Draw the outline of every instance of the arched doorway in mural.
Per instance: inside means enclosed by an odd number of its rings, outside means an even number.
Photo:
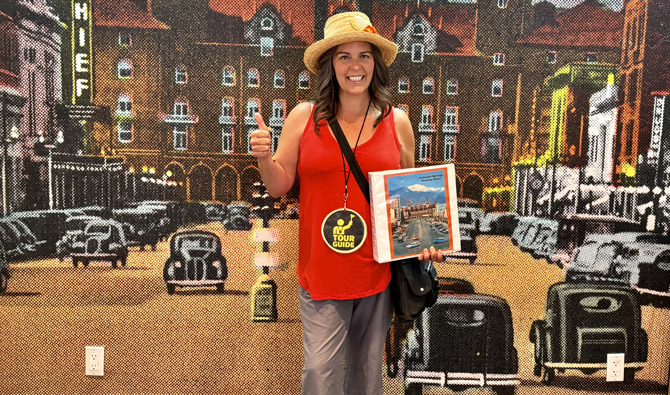
[[[459,177],[457,176],[455,177],[456,181],[456,191],[457,197],[461,197],[462,196],[461,185],[461,181]]]
[[[250,201],[251,196],[254,192],[253,185],[255,183],[261,181],[260,174],[256,168],[249,167],[243,170],[241,178],[241,192],[240,200],[246,201]]]
[[[191,201],[212,201],[212,185],[213,177],[210,169],[202,165],[198,165],[192,169],[189,175],[189,197]]]
[[[225,165],[224,167],[220,168],[216,175],[215,182],[215,198],[216,200],[227,204],[234,200],[238,200],[237,195],[237,186],[238,178],[234,168]]]
[[[482,179],[476,174],[468,175],[463,184],[463,188],[462,197],[476,201],[480,206],[482,201],[483,185]]]
[[[185,173],[182,167],[175,163],[170,163],[166,168],[163,174],[165,175],[167,181],[171,181],[177,184],[174,186],[170,186],[166,189],[165,200],[186,201],[186,178]]]

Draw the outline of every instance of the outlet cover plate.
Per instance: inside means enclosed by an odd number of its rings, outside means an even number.
[[[606,381],[624,381],[625,355],[626,354],[620,353],[616,354],[607,354],[607,374]]]
[[[85,374],[89,376],[104,376],[104,347],[90,346],[85,346]]]

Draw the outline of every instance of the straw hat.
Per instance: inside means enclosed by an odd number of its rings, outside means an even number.
[[[380,49],[383,58],[386,64],[390,65],[394,60],[398,51],[397,45],[378,34],[376,30],[371,24],[367,15],[360,12],[347,12],[333,15],[326,22],[324,29],[324,39],[314,43],[307,48],[304,55],[304,62],[307,68],[315,74],[318,73],[320,56],[331,48],[343,43],[359,41],[364,41],[373,44]]]

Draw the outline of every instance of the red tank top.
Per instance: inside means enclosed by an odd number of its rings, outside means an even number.
[[[377,263],[373,258],[371,235],[370,208],[353,175],[349,177],[347,206],[361,215],[367,226],[367,238],[357,251],[347,254],[340,254],[328,247],[322,237],[321,228],[324,218],[334,210],[343,208],[344,176],[343,159],[339,145],[331,133],[325,120],[319,122],[319,136],[315,132],[311,115],[300,141],[298,168],[300,187],[299,244],[299,260],[297,272],[300,285],[309,292],[313,300],[336,299],[342,300],[361,298],[381,292],[388,286],[391,277],[389,265]],[[378,126],[371,138],[357,147],[355,157],[367,179],[368,172],[400,168],[400,147],[395,128],[393,111]],[[350,169],[345,159],[346,170]]]

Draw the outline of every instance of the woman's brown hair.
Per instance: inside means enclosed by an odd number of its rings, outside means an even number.
[[[319,59],[319,69],[316,79],[315,89],[312,93],[311,99],[314,103],[315,109],[313,116],[313,120],[315,127],[315,132],[319,135],[318,122],[323,119],[328,119],[336,114],[339,108],[339,98],[338,94],[339,88],[332,65],[332,59],[336,51],[337,45],[324,53]],[[372,54],[374,61],[374,69],[371,82],[368,89],[372,105],[381,112],[379,116],[374,123],[375,128],[391,111],[392,107],[391,95],[388,87],[389,78],[388,67],[382,57],[381,52],[375,45],[370,44]]]

